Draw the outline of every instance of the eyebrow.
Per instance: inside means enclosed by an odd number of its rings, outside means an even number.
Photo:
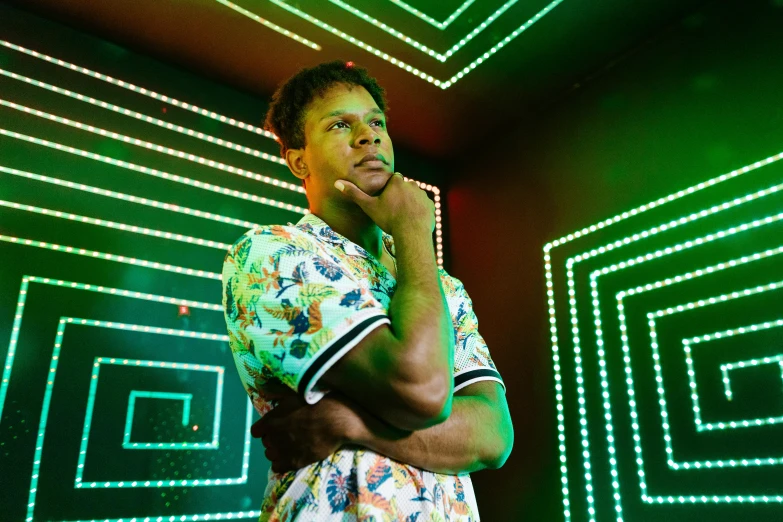
[[[323,116],[319,121],[322,121],[326,119],[347,114],[350,114],[350,111],[339,110],[335,110]],[[367,114],[371,114],[381,115],[385,116],[383,112],[378,108],[372,108]]]

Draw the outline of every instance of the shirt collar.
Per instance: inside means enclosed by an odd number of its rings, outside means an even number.
[[[325,222],[315,214],[309,213],[303,216],[295,226],[289,222],[288,224],[296,227],[303,231],[313,235],[320,240],[336,245],[342,246],[344,251],[349,255],[370,258],[371,256],[364,248],[356,244],[347,238],[336,232]],[[384,244],[393,257],[396,256],[393,239],[391,235],[381,231]]]

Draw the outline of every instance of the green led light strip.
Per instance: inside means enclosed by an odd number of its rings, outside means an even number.
[[[232,246],[224,243],[197,238],[190,236],[131,225],[59,211],[34,206],[5,200],[0,200],[0,206],[12,208],[45,215],[49,215],[58,218],[121,230],[133,233],[193,244],[201,246],[223,250],[227,250]]]
[[[0,74],[29,84],[47,90],[99,107],[163,128],[216,145],[240,152],[278,164],[288,166],[282,158],[225,140],[184,127],[135,111],[62,88],[19,74],[0,68]]]
[[[519,1],[517,0],[509,0],[456,44],[451,47],[446,53],[439,53],[372,17],[360,10],[341,0],[328,0],[332,3],[382,30],[417,49],[418,50],[444,63],[452,56],[474,38],[511,7]]]
[[[681,465],[670,458],[673,452],[669,443],[670,437],[668,424],[665,419],[669,416],[664,391],[661,385],[663,379],[661,367],[659,363],[660,357],[657,335],[656,320],[662,317],[719,303],[783,288],[783,280],[773,283],[696,301],[646,314],[650,329],[651,344],[658,384],[659,402],[661,406],[664,432],[669,436],[669,440],[665,439],[670,457],[667,462],[672,469],[682,469]],[[692,391],[693,410],[697,431],[717,430],[757,426],[779,423],[783,417],[774,418],[742,420],[725,423],[703,423],[701,419],[701,411],[696,380],[689,347],[690,339],[683,340],[686,363],[688,367],[689,384]],[[654,285],[647,285],[618,293],[617,298],[622,305],[622,299],[627,295],[634,295],[643,291],[661,287],[666,282],[659,282]],[[733,369],[732,364],[721,365],[727,396],[731,400],[730,385],[726,368]],[[691,464],[685,463],[684,469],[688,469]],[[700,276],[703,271],[696,271],[695,275]],[[696,462],[693,467],[700,467],[701,463]],[[742,327],[736,333],[745,333]],[[745,363],[736,363],[742,367]],[[746,361],[750,363],[756,360]]]
[[[582,369],[581,346],[577,317],[577,304],[575,284],[575,266],[579,263],[621,247],[675,228],[767,196],[783,190],[783,183],[712,207],[652,228],[641,233],[632,235],[568,259],[566,263],[569,299],[578,387],[579,414],[582,425],[581,431],[586,482],[589,510],[593,509],[590,513],[594,517],[594,500],[592,493],[592,469],[590,457],[585,391]],[[622,511],[619,497],[619,485],[616,475],[616,461],[612,447],[610,444],[610,462],[613,487],[618,493],[615,497],[615,508],[619,516]],[[607,421],[607,437],[612,438],[611,412],[608,401],[608,392],[605,388],[604,404]],[[699,244],[719,239],[737,232],[732,229],[728,232],[721,232],[693,242]],[[604,354],[601,340],[598,346],[599,361],[603,361]],[[666,254],[672,253],[682,246],[666,249]],[[767,218],[772,222],[782,218],[783,213],[773,218]],[[600,329],[600,317],[596,314],[596,324]],[[763,223],[753,223],[758,227]],[[595,305],[597,293],[593,298]]]
[[[228,0],[215,0],[220,3],[253,20],[275,31],[315,50],[322,50],[321,46],[305,38],[300,36],[293,32],[285,29],[233,3]]]
[[[131,83],[116,79],[76,65],[11,43],[0,39],[0,45],[61,66],[113,84],[158,100],[166,102],[190,111],[245,130],[276,140],[276,136],[272,133],[256,127],[195,106],[135,85]],[[284,160],[250,148],[237,145],[231,142],[200,133],[192,133],[192,129],[176,126],[158,119],[154,118],[110,104],[76,93],[18,75],[8,72],[13,78],[23,80],[42,88],[46,88],[90,103],[95,102],[100,106],[154,124],[214,143],[226,147],[287,166]],[[440,208],[439,197],[440,190],[433,185],[416,181],[417,185],[424,190],[432,191],[436,196],[436,214]],[[271,184],[286,184],[284,182],[270,178]],[[303,187],[288,184],[298,190]]]
[[[83,291],[87,291],[155,302],[208,310],[223,313],[222,305],[134,291],[81,283],[57,279],[25,275],[22,279],[13,325],[0,387],[0,419],[2,414],[9,384],[24,310],[30,283],[42,284],[61,287]]]
[[[0,97],[0,104],[47,119],[96,134],[108,137],[180,158],[258,181],[303,193],[306,193],[303,187],[297,186],[239,168],[173,149],[88,125],[37,110],[5,100]],[[241,193],[243,199],[252,199],[258,202],[282,208],[284,204],[268,198],[259,198],[253,195],[233,190],[231,195],[238,197]],[[216,187],[225,191],[230,190],[223,188],[165,173],[161,177],[179,182],[177,178],[192,181],[188,183],[202,188],[209,187]],[[436,241],[441,244],[441,223],[436,221]],[[440,215],[439,198],[436,194],[436,216]],[[49,145],[45,140],[31,139],[37,144]],[[306,209],[288,204],[289,209],[295,208],[302,212]],[[147,169],[147,171],[163,172],[155,169]],[[433,187],[416,182],[421,186]],[[128,162],[118,162],[130,165],[134,165]],[[101,156],[96,154],[86,153],[93,156]]]
[[[161,270],[186,275],[218,280],[221,280],[221,274],[202,270],[199,270],[124,256],[94,251],[77,247],[65,246],[53,243],[48,243],[30,239],[20,238],[0,234],[0,241],[57,251],[105,260],[113,261],[128,264]]]
[[[58,185],[71,189],[79,190],[103,196],[116,198],[121,200],[196,217],[207,219],[222,223],[248,228],[255,228],[262,225],[251,222],[228,217],[182,206],[171,203],[167,203],[117,192],[92,186],[28,172],[6,167],[0,165],[0,173],[5,173],[47,183]]]
[[[674,461],[671,443],[672,439],[668,422],[668,409],[663,386],[663,378],[656,323],[659,318],[732,300],[759,294],[783,288],[783,280],[772,283],[695,301],[647,314],[650,333],[652,353],[661,410],[662,424],[667,451],[669,467],[673,469],[684,469],[716,466],[721,468],[725,465],[734,466],[725,461],[682,463]],[[727,263],[722,263],[704,270],[697,270],[683,277],[669,279],[623,291],[617,294],[619,319],[621,323],[621,330],[625,331],[624,297],[635,295],[681,282],[694,277],[699,277],[727,267],[737,266],[737,260]],[[694,400],[694,411],[697,421],[697,431],[704,431],[700,426],[700,409],[698,405],[698,395],[692,396]],[[689,367],[689,386],[696,393],[695,371],[690,360]],[[741,264],[761,259],[761,255],[753,260],[748,257],[740,258]],[[686,360],[690,357],[686,351]],[[627,338],[624,343],[628,343]]]
[[[285,209],[307,215],[310,210],[295,205],[287,204],[274,200],[202,182],[137,165],[56,143],[0,128],[0,134],[61,150],[132,170],[235,197]],[[0,44],[18,51],[103,80],[157,99],[162,96],[152,91],[138,87],[130,83],[115,79],[76,65],[52,58],[44,54],[21,47],[0,39]],[[440,191],[437,186],[416,181],[420,188],[433,192],[434,196],[436,219],[436,250],[439,267],[443,262]],[[272,134],[240,122],[238,126],[236,121],[214,113],[208,113],[203,109],[163,96],[164,100],[187,109],[239,127],[259,133],[268,137],[275,138]],[[286,186],[286,182],[264,177],[266,181],[274,185]],[[295,187],[295,190],[303,192],[303,188],[288,184],[288,187]],[[184,153],[175,150],[177,156]],[[131,112],[123,109],[123,114]],[[158,150],[160,146],[156,146],[154,150]]]
[[[756,495],[742,496],[652,496],[647,494],[643,458],[641,450],[641,435],[639,428],[631,368],[630,348],[628,341],[624,300],[626,296],[635,295],[675,284],[783,253],[783,247],[778,247],[681,275],[621,292],[616,295],[624,357],[625,371],[633,423],[635,451],[637,455],[637,464],[643,501],[649,503],[690,503],[783,502],[783,496]],[[648,314],[650,322],[653,355],[661,407],[661,413],[669,466],[673,469],[708,468],[717,467],[756,466],[782,463],[783,459],[766,459],[690,462],[674,462],[665,399],[662,386],[663,382],[655,326],[655,315],[674,313],[701,306],[706,306],[734,298],[743,297],[770,290],[773,285],[780,287],[777,283],[764,286],[702,300],[675,308],[671,313],[666,310]],[[606,372],[602,370],[602,386],[607,387]],[[605,269],[601,269],[592,274],[597,278]],[[603,343],[601,336],[598,343]]]
[[[101,128],[88,125],[12,102],[0,98],[0,105],[15,109],[35,116],[99,135],[108,137],[126,143],[169,155],[178,158],[257,181],[301,193],[306,193],[303,187],[280,181],[254,172],[228,165],[196,155],[117,133]]]
[[[133,415],[135,411],[136,398],[144,398],[168,400],[179,400],[183,402],[183,406],[182,423],[183,427],[187,427],[190,421],[190,412],[193,395],[189,393],[178,393],[147,391],[132,390],[129,395],[129,400],[126,418],[126,422],[125,433],[123,439],[123,449],[138,449],[140,446],[145,447],[157,446],[162,447],[175,448],[179,445],[189,443],[141,443],[131,442],[132,425]],[[212,449],[217,441],[214,439],[212,443],[195,443],[201,447],[208,446]],[[99,369],[100,364],[96,365]],[[103,358],[95,358],[100,360]]]
[[[31,484],[26,522],[33,522],[38,482],[40,471],[45,432],[53,388],[59,361],[61,348],[66,326],[70,324],[92,327],[111,328],[132,331],[140,331],[184,337],[198,338],[228,342],[228,336],[201,332],[196,332],[165,328],[151,327],[147,325],[139,325],[101,321],[79,318],[61,317],[59,322],[42,406],[31,479]],[[252,405],[248,397],[246,413],[246,427],[244,435],[244,449],[242,471],[242,476],[246,482],[249,465],[250,441],[250,429]],[[224,515],[226,518],[260,516],[260,512],[241,512],[239,513],[224,513],[214,514],[217,519]],[[206,519],[214,515],[199,514],[193,515],[172,516],[169,520],[193,520]],[[161,487],[179,485],[183,480],[164,481]],[[136,487],[143,487],[137,481]],[[119,522],[125,519],[115,519]],[[158,519],[163,520],[162,516]]]
[[[610,465],[615,502],[615,508],[618,514],[618,522],[622,521],[622,510],[620,502],[620,487],[615,453],[613,429],[605,356],[599,304],[598,283],[598,277],[634,266],[675,253],[731,236],[752,229],[780,221],[783,217],[783,213],[751,222],[716,233],[705,236],[670,247],[630,259],[592,272],[590,276],[591,291],[593,302],[593,314],[595,318],[595,322],[601,381],[603,392],[605,416],[606,420],[607,440],[609,445]],[[580,396],[580,418],[586,420],[586,404],[584,400],[584,392],[583,387]],[[629,392],[632,409],[633,426],[635,433],[638,428],[636,420],[633,394]],[[583,371],[581,358],[577,355],[577,374],[581,376]],[[574,322],[575,352],[578,345],[578,328]],[[621,327],[623,343],[627,341],[623,325]],[[575,302],[575,293],[572,297],[572,307]],[[632,379],[628,378],[629,384],[632,388]],[[646,486],[641,489],[646,496]],[[569,292],[574,290],[570,287]],[[585,456],[589,458],[589,453]]]
[[[444,21],[440,22],[416,9],[401,0],[390,0],[390,1],[426,22],[434,26],[439,29],[444,30],[472,4],[473,4],[475,0],[467,0],[453,13]]]
[[[783,416],[772,417],[768,418],[748,419],[728,422],[702,423],[700,403],[696,384],[695,371],[693,364],[691,346],[697,344],[706,342],[711,340],[775,328],[783,326],[783,320],[773,321],[714,333],[682,340],[691,387],[697,426],[698,431],[730,429],[755,427],[779,423],[783,420]],[[732,397],[728,371],[735,368],[734,365],[721,365],[725,392],[730,401]],[[768,357],[766,362],[752,361],[752,367],[761,364],[780,363],[783,358],[772,360]],[[736,366],[743,369],[746,363],[740,362]],[[783,371],[783,365],[780,370]]]
[[[130,441],[132,424],[136,397],[140,397],[184,400],[182,422],[185,427],[188,423],[192,394],[131,391],[130,396],[122,445],[122,449],[145,450],[170,449],[179,450],[213,450],[218,449],[224,378],[224,367],[217,366],[132,359],[122,359],[102,357],[96,357],[93,368],[75,482],[74,488],[124,488],[178,486],[205,486],[243,484],[247,482],[247,473],[237,478],[215,479],[200,479],[144,481],[139,480],[84,482],[83,475],[93,414],[100,368],[101,364],[170,369],[214,372],[216,376],[216,398],[214,407],[215,415],[213,425],[213,439],[211,443],[135,443]]]
[[[27,178],[77,189],[105,196],[111,197],[166,210],[204,218],[224,223],[250,228],[258,228],[259,224],[192,209],[169,203],[162,203],[157,201],[116,192],[50,177],[0,166],[0,172],[11,174]],[[436,243],[438,263],[441,267],[443,260],[442,239],[442,229],[440,213],[440,196],[436,192]]]
[[[729,371],[739,368],[743,368],[752,367],[760,365],[773,364],[779,364],[781,371],[781,379],[783,379],[783,355],[778,355],[773,357],[765,357],[762,359],[753,359],[741,361],[733,363],[722,364],[720,367],[723,377],[725,392],[728,400],[733,400],[733,396],[730,382]],[[783,421],[783,417],[776,417],[776,422]],[[766,419],[769,424],[773,424],[772,419]]]
[[[110,76],[99,73],[87,68],[76,65],[12,43],[5,40],[0,39],[0,45],[14,50],[86,75],[162,102],[169,103],[183,109],[259,135],[272,139],[276,139],[275,135],[258,127],[219,114],[179,100],[136,85],[132,83],[116,79]]]
[[[559,342],[554,294],[554,285],[552,271],[551,253],[553,249],[590,234],[624,220],[641,214],[670,202],[678,200],[686,196],[743,175],[783,159],[783,152],[762,160],[692,186],[602,221],[573,233],[568,234],[546,244],[543,248],[548,307],[555,379],[556,400],[561,477],[565,522],[570,521],[571,516],[568,483],[564,407],[562,379],[562,374],[560,365]],[[592,498],[592,485],[588,492],[588,498]],[[631,237],[628,242],[637,241]],[[581,383],[581,375],[577,383]],[[570,297],[576,297],[574,292]]]
[[[151,168],[140,166],[133,163],[123,161],[71,147],[0,128],[0,134],[67,152],[84,157],[160,178],[218,193],[267,205],[305,214],[310,214],[309,209],[258,196],[199,181]],[[436,217],[436,248],[439,266],[442,266],[442,231],[439,190],[435,193]],[[417,182],[420,186],[424,185]]]
[[[192,449],[216,449],[218,444],[218,437],[213,435],[213,442],[205,443],[176,443],[132,442],[132,429],[136,400],[138,398],[144,398],[168,400],[179,400],[183,402],[182,426],[187,427],[190,422],[190,412],[193,395],[189,393],[177,393],[146,391],[132,390],[129,395],[129,399],[127,412],[125,429],[122,446],[125,449],[147,449],[162,448],[177,449],[183,447],[188,447]],[[219,405],[218,400],[215,409],[216,412]]]
[[[439,87],[444,88],[442,82],[423,72],[418,69],[407,64],[359,40],[314,17],[295,7],[289,5],[279,0],[268,0],[276,5],[344,40],[372,53],[381,58]]]
[[[445,90],[454,84],[521,34],[565,0],[554,0],[535,15],[511,33],[449,79],[444,81],[437,79],[406,63],[388,54],[383,52],[368,44],[316,18],[297,8],[287,4],[281,0],[267,0],[278,6],[330,33],[372,54]]]
[[[4,135],[73,154],[145,174],[209,191],[284,209],[303,214],[308,214],[309,210],[298,206],[281,202],[268,198],[255,196],[255,195],[199,181],[151,168],[120,160],[42,139],[0,128],[0,135]]]

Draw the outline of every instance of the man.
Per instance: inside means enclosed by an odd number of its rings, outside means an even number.
[[[249,231],[230,248],[223,267],[223,301],[232,352],[243,383],[262,419],[253,426],[253,435],[262,439],[271,467],[260,521],[479,521],[479,515],[468,472],[502,466],[511,450],[514,437],[502,380],[479,333],[470,298],[461,282],[437,266],[432,238],[435,226],[434,205],[423,190],[394,171],[393,146],[386,128],[384,91],[365,70],[337,60],[300,71],[277,90],[268,113],[265,127],[276,134],[290,171],[304,183],[311,211],[296,224],[263,226]]]

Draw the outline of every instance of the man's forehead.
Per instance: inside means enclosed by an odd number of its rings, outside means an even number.
[[[359,115],[372,114],[383,114],[373,98],[365,88],[361,86],[353,86],[349,91],[348,87],[341,85],[336,85],[327,91],[320,97],[316,97],[313,101],[309,112],[310,117],[316,121],[320,121],[327,118],[345,114],[355,114]]]
[[[356,110],[342,108],[331,111],[323,115],[319,119],[319,121],[333,117],[356,113],[363,114],[372,114],[383,115],[383,111],[376,107],[367,109],[363,108]]]

